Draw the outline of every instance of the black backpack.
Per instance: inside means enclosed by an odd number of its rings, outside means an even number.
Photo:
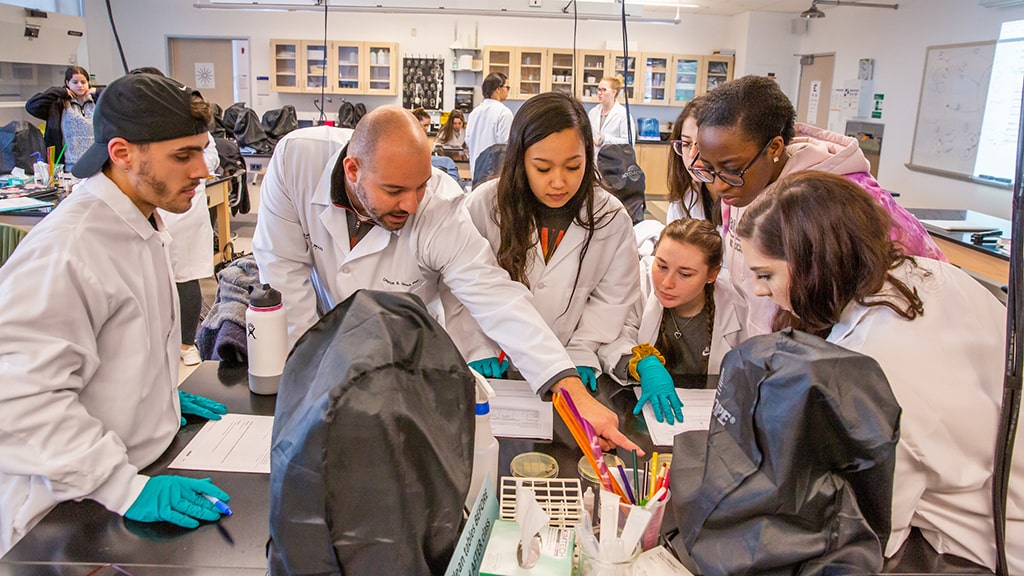
[[[645,200],[645,190],[646,184],[644,171],[638,165],[633,147],[628,144],[607,144],[600,147],[596,162],[602,186],[620,200],[630,215],[634,225],[644,220],[646,207]]]
[[[31,174],[35,160],[32,153],[39,153],[42,158],[46,148],[42,134],[36,126],[28,122],[22,121],[13,121],[0,128],[0,173],[9,173],[16,167],[22,168]]]
[[[214,136],[214,139],[220,159],[220,166],[219,173],[224,174],[235,174],[246,169],[246,164],[236,141],[231,138],[223,138]],[[228,202],[232,210],[232,215],[249,213],[251,206],[247,185],[247,180],[244,176],[233,180]]]

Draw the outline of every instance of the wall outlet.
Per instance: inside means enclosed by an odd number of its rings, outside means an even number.
[[[532,7],[541,7],[542,5],[542,0],[529,0],[529,6]]]

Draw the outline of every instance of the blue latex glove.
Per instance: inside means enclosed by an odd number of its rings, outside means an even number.
[[[595,371],[593,368],[586,366],[577,366],[576,368],[580,378],[585,386],[589,387],[590,391],[596,392],[597,388],[597,384]]]
[[[497,356],[474,361],[468,363],[469,367],[475,370],[487,378],[502,378],[505,374],[509,366],[509,361],[507,358],[499,363]]]
[[[646,402],[650,402],[658,422],[663,422],[667,418],[669,424],[674,424],[676,420],[683,422],[682,403],[676,393],[673,380],[667,370],[655,356],[649,356],[640,360],[637,366],[637,372],[640,377],[642,393],[634,410],[634,414],[639,414]]]
[[[211,420],[219,420],[222,415],[227,413],[227,408],[223,404],[207,398],[185,392],[179,390],[179,396],[181,413],[195,415]],[[182,416],[181,423],[182,427],[186,424],[186,420]]]
[[[150,478],[137,498],[124,515],[127,518],[142,522],[166,521],[187,528],[195,528],[199,526],[199,520],[212,521],[218,520],[221,514],[213,503],[202,495],[207,494],[224,502],[230,501],[230,496],[213,484],[209,477],[202,480],[178,476],[164,475]]]

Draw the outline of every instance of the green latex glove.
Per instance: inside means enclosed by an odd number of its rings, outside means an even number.
[[[593,368],[586,366],[577,366],[576,368],[580,378],[585,386],[589,387],[592,392],[596,392],[597,388],[597,383],[595,371]]]
[[[223,414],[227,414],[227,408],[223,404],[207,398],[185,392],[179,390],[179,396],[181,413],[194,415],[211,420],[219,420]],[[182,416],[181,423],[182,427],[186,424],[186,420]]]
[[[499,362],[497,356],[474,361],[468,363],[469,367],[478,372],[486,378],[502,378],[505,374],[509,366],[509,361],[507,358]]]
[[[213,503],[202,495],[206,494],[227,503],[230,496],[213,484],[209,477],[202,480],[178,476],[164,475],[150,478],[138,497],[125,514],[126,518],[142,522],[151,522],[164,521],[187,528],[195,528],[199,526],[199,520],[212,521],[218,520],[221,514]]]
[[[667,370],[655,356],[648,356],[639,361],[637,365],[637,372],[640,377],[642,393],[634,410],[634,414],[639,414],[646,402],[650,402],[655,415],[659,422],[663,422],[667,418],[669,424],[674,424],[676,420],[683,422],[682,404],[675,390],[674,382]]]

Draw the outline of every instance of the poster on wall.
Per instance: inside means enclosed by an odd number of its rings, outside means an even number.
[[[198,89],[212,89],[216,88],[215,83],[215,71],[213,63],[205,63],[195,62],[195,87]]]
[[[403,77],[402,104],[404,108],[411,109],[419,107],[429,110],[440,110],[443,105],[444,58],[403,57],[402,73]]]

